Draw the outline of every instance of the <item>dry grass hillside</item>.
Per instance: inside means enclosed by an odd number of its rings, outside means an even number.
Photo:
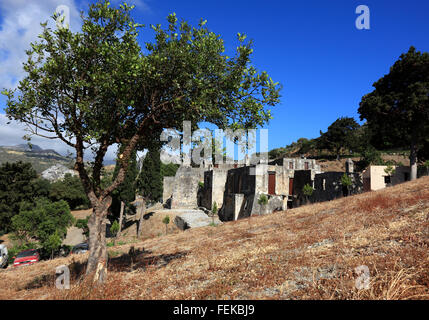
[[[328,202],[305,206],[291,210],[227,223],[217,227],[206,227],[158,237],[135,243],[110,248],[109,277],[106,286],[94,287],[91,283],[80,280],[79,275],[84,269],[85,255],[42,262],[32,266],[0,271],[1,290],[0,299],[429,299],[429,176],[377,192],[372,192]],[[54,268],[62,264],[70,265],[73,276],[71,290],[57,290],[54,285]],[[370,273],[369,289],[358,290],[355,285],[357,277],[355,267],[366,265]],[[128,254],[131,244],[135,247],[137,254],[133,260]]]
[[[338,172],[343,172],[347,169],[345,164],[347,159],[343,158],[338,161],[336,160],[320,160],[316,161],[321,165],[321,170],[325,172],[333,171]],[[393,161],[397,163],[401,163],[405,166],[409,166],[410,161],[408,157],[400,155],[394,155],[384,154],[380,157],[385,161]],[[350,158],[356,163],[360,160],[359,156]]]

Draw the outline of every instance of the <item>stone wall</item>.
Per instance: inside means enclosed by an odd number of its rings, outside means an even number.
[[[212,170],[204,172],[204,186],[202,190],[200,190],[201,196],[201,200],[199,205],[208,209],[211,210],[214,202],[216,202],[218,208],[221,208],[223,204],[224,198],[225,187],[229,168],[223,168],[216,168]]]
[[[163,180],[163,200],[162,198],[163,203],[166,203],[168,199],[169,199],[172,197],[174,188],[175,178],[174,176],[165,176]]]
[[[195,168],[182,166],[178,169],[174,178],[172,198],[171,205],[171,209],[186,208],[198,208],[198,194],[199,182],[204,180],[204,168]],[[169,179],[167,182],[171,182]]]
[[[350,173],[349,175],[352,179],[352,185],[348,190],[342,186],[341,179],[345,172],[328,172],[312,175],[310,170],[295,171],[293,198],[293,207],[297,207],[306,203],[307,201],[312,203],[315,202],[320,202],[333,200],[344,196],[360,193],[363,191],[362,176],[358,173]],[[312,196],[308,199],[303,195],[303,187],[307,184],[313,187],[314,191]]]

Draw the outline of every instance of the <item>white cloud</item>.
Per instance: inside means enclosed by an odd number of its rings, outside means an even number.
[[[70,26],[72,30],[80,28],[80,21],[79,12],[76,7],[74,0],[0,0],[0,65],[0,89],[7,88],[14,88],[23,76],[22,64],[27,58],[25,51],[30,48],[30,43],[35,41],[42,30],[40,23],[48,21],[50,26],[54,28],[55,24],[51,17],[58,6],[63,5],[67,6],[70,10]]]

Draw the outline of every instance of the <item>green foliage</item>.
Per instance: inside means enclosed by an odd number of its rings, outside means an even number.
[[[68,227],[74,224],[74,219],[70,212],[69,206],[66,201],[51,202],[46,199],[38,199],[35,204],[26,202],[22,203],[19,213],[12,218],[12,224],[13,238],[20,241],[22,243],[27,243],[31,240],[37,240],[42,249],[51,254],[52,247],[57,238],[51,235],[57,234],[61,241],[66,237]]]
[[[303,194],[307,197],[311,197],[313,194],[314,190],[312,186],[308,184],[305,184],[302,191],[303,191]]]
[[[89,235],[89,228],[88,226],[89,216],[84,219],[78,219],[75,224],[76,227],[82,229],[84,234],[88,239]]]
[[[138,178],[137,185],[138,189],[142,196],[149,200],[154,201],[160,201],[162,197],[162,190],[163,186],[162,183],[162,179],[160,171],[161,166],[160,153],[158,147],[154,147],[149,149],[143,161],[142,168],[140,174]]]
[[[258,204],[262,206],[262,205],[266,205],[268,203],[268,199],[267,195],[263,194],[261,194],[258,200]]]
[[[353,183],[351,178],[352,177],[348,176],[345,172],[341,178],[341,182],[342,186],[348,187],[352,186]]]
[[[11,218],[18,214],[21,203],[25,201],[30,202],[34,201],[35,195],[39,192],[43,193],[37,185],[39,183],[33,184],[38,176],[35,171],[29,163],[15,162],[17,163],[5,163],[0,166],[0,230],[4,232],[9,232],[11,229]]]
[[[37,179],[33,181],[34,195],[35,198],[48,198],[50,197],[50,193],[52,189],[52,185],[51,185],[50,181],[42,178],[37,178]]]
[[[42,245],[44,250],[47,252],[51,252],[51,259],[53,256],[54,252],[58,250],[61,246],[62,240],[63,240],[58,233],[58,231],[55,231],[53,234],[49,235],[47,239],[43,243]]]
[[[381,165],[384,163],[381,157],[381,152],[377,150],[373,147],[371,146],[369,146],[365,149],[364,149],[361,155],[361,157],[365,165],[365,167],[371,165]]]
[[[396,170],[395,169],[392,165],[388,165],[387,168],[384,169],[384,171],[387,175],[391,176],[395,174]]]
[[[117,220],[115,220],[112,224],[110,228],[110,233],[115,237],[117,234],[119,230],[119,224]]]
[[[165,216],[162,221],[164,224],[168,225],[170,222],[170,217],[169,216]]]
[[[317,142],[318,149],[327,149],[333,151],[337,156],[338,160],[342,149],[353,149],[357,146],[356,133],[360,126],[353,118],[345,117],[338,119],[333,123],[329,126],[326,133],[320,132],[320,137]]]
[[[285,147],[274,149],[269,151],[269,159],[277,159],[285,157],[291,157],[296,155],[303,154],[313,153],[317,148],[317,139],[300,138],[295,142],[293,142]]]
[[[82,209],[88,209],[90,206],[90,202],[86,194],[81,181],[77,176],[73,176],[69,173],[67,173],[62,180],[55,181],[51,185],[49,197],[53,202],[63,200],[67,202],[71,210]]]
[[[406,54],[402,54],[391,68],[389,73],[374,83],[374,91],[363,97],[358,110],[361,120],[366,119],[369,127],[373,133],[371,140],[373,145],[378,148],[406,147],[410,149],[410,155],[411,165],[415,162],[417,152],[422,149],[429,134],[429,53],[420,53],[412,46]]]
[[[218,212],[218,207],[216,202],[213,202],[212,211],[213,215],[216,215]]]
[[[176,173],[180,165],[172,163],[166,164],[165,165],[162,161],[161,163],[161,167],[160,171],[161,173],[161,177],[163,178],[167,176],[175,176]]]
[[[198,185],[200,189],[204,189],[204,182],[200,181],[199,180]]]

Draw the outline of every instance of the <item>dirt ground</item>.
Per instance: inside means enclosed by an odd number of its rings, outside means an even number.
[[[5,284],[0,293],[0,299],[388,299],[429,299],[429,176],[375,192],[370,192],[328,202],[309,205],[294,209],[263,216],[258,216],[226,223],[216,227],[211,226],[176,232],[109,248],[108,279],[104,286],[95,286],[80,276],[84,272],[87,255],[82,255],[40,262],[36,265],[0,272],[0,282]],[[57,290],[54,285],[53,272],[59,264],[68,264],[73,273],[71,290]],[[135,249],[136,255],[129,256],[130,247]],[[362,278],[361,270],[367,270],[369,275]]]

